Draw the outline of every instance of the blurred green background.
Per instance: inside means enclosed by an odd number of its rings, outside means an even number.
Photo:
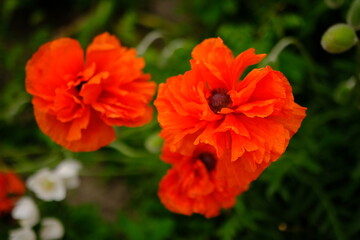
[[[1,0],[0,7],[0,167],[5,165],[16,170],[23,179],[44,166],[53,167],[65,158],[70,157],[80,160],[84,166],[80,188],[71,192],[65,202],[38,203],[43,216],[58,216],[65,225],[65,239],[78,240],[127,239],[131,240],[194,239],[245,239],[360,239],[360,83],[359,79],[360,59],[360,44],[346,52],[334,55],[323,50],[320,44],[322,34],[333,24],[345,22],[352,0],[304,0],[300,1],[280,0],[237,1],[233,0],[144,0],[120,1],[70,0],[55,1],[41,0]],[[26,62],[41,45],[53,39],[66,36],[78,39],[84,48],[90,43],[94,36],[105,31],[115,34],[125,46],[137,48],[146,61],[145,72],[151,73],[153,82],[161,83],[171,76],[183,73],[190,68],[189,61],[192,48],[206,38],[220,36],[226,44],[236,55],[250,47],[256,48],[256,52],[271,54],[259,65],[269,64],[286,75],[292,85],[296,102],[308,108],[308,115],[299,131],[292,139],[286,153],[274,163],[251,185],[250,190],[239,196],[236,207],[225,211],[218,217],[209,220],[197,215],[189,217],[171,213],[162,206],[157,196],[157,185],[169,166],[159,160],[160,140],[156,137],[160,129],[155,116],[151,124],[138,128],[117,128],[118,137],[115,143],[96,152],[75,154],[64,150],[53,142],[39,130],[34,119],[30,95],[26,93],[24,85]],[[8,216],[0,218],[0,239],[7,239],[8,230],[16,228],[18,224]]]

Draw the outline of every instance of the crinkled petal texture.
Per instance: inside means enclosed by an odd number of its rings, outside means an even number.
[[[72,151],[93,151],[109,144],[116,137],[112,126],[127,126],[132,127],[142,125],[150,121],[152,114],[152,108],[148,105],[155,91],[155,84],[149,81],[150,76],[141,72],[144,65],[144,59],[136,57],[136,50],[122,47],[117,38],[105,32],[95,38],[86,51],[86,61],[84,61],[84,52],[77,41],[69,38],[62,38],[45,44],[31,57],[26,66],[26,89],[33,97],[34,113],[40,129],[55,142]]]
[[[15,174],[11,172],[0,172],[0,215],[6,212],[10,212],[14,206],[15,203],[19,197],[23,195],[25,191],[25,187],[24,184],[20,178]]]
[[[242,76],[248,66],[258,63],[266,55],[262,54],[255,54],[254,49],[247,50],[235,57],[219,38],[212,38],[204,41],[193,49],[192,53],[191,70],[182,75],[169,78],[165,84],[161,84],[155,104],[159,113],[158,119],[162,129],[160,134],[169,145],[171,151],[178,151],[185,155],[189,155],[198,144],[206,143],[212,145],[216,150],[217,157],[223,162],[217,173],[219,178],[241,186],[249,183],[256,178],[271,162],[276,160],[285,150],[291,137],[297,132],[305,115],[306,108],[302,107],[295,103],[290,84],[283,74],[268,67],[253,70],[245,76]]]
[[[197,147],[191,156],[185,156],[178,153],[173,153],[165,146],[163,150],[162,159],[167,162],[174,163],[172,167],[163,178],[159,185],[159,190],[158,194],[161,201],[167,209],[176,213],[187,215],[191,215],[195,213],[201,214],[208,218],[218,216],[221,208],[229,208],[235,206],[236,197],[241,191],[238,189],[231,189],[225,185],[217,181],[216,175],[217,167],[209,169],[209,161],[201,160],[201,154],[213,154],[208,151],[209,147],[202,145]],[[211,161],[217,161],[215,156]],[[248,186],[244,186],[243,192]]]

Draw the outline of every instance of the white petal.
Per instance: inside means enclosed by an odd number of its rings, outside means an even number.
[[[51,200],[59,201],[63,200],[66,196],[66,191],[63,180],[54,172],[46,168],[40,170],[36,173],[28,178],[27,183],[28,188],[34,192],[38,198],[47,201],[53,201]]]
[[[39,221],[39,211],[37,206],[31,197],[23,197],[17,201],[15,206],[12,211],[12,217],[17,220],[19,220],[20,225],[24,227],[32,227],[38,223]]]
[[[67,189],[73,189],[78,187],[80,183],[78,176],[79,171],[81,170],[82,166],[77,160],[71,159],[66,159],[59,164],[54,171],[55,171],[56,174],[62,178],[64,182]]]
[[[10,235],[9,240],[36,240],[36,236],[33,230],[29,228],[21,228],[14,230],[10,231]]]
[[[82,166],[79,162],[73,159],[66,159],[63,161],[56,167],[55,172],[62,178],[69,178],[77,176],[79,171],[81,170]]]
[[[44,218],[41,223],[40,235],[40,239],[44,240],[48,240],[59,239],[63,237],[64,233],[64,229],[62,224],[58,219],[48,217],[50,218]]]

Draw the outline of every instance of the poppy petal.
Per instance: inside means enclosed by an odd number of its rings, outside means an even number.
[[[202,144],[197,146],[190,155],[187,156],[169,151],[168,146],[165,144],[163,151],[166,156],[166,161],[173,164],[172,168],[167,173],[160,182],[158,193],[161,201],[167,209],[176,213],[187,215],[195,213],[203,214],[207,218],[216,217],[219,213],[221,208],[227,208],[235,206],[236,197],[239,192],[238,190],[228,188],[228,185],[220,181],[216,177],[217,166],[213,169],[209,170],[199,156],[205,152],[211,156],[213,153],[213,149],[211,146]]]
[[[66,87],[67,82],[76,77],[83,67],[83,51],[78,41],[68,38],[62,38],[45,44],[38,50],[26,64],[26,88],[27,92],[35,96],[41,97],[44,100],[50,100],[54,99],[56,89]]]
[[[208,83],[211,88],[215,88],[222,87],[226,89],[230,89],[233,87],[231,82],[227,81],[231,78],[229,70],[234,59],[234,57],[230,49],[223,43],[222,39],[218,38],[211,38],[205,40],[194,48],[192,52],[192,56],[193,60],[190,61],[191,65],[194,69],[198,67],[200,73],[208,73],[214,76],[216,78],[209,78]],[[218,84],[221,82],[221,85]]]
[[[104,122],[110,125],[135,127],[150,122],[153,110],[147,105],[154,95],[156,87],[155,83],[149,81],[151,75],[147,74],[143,74],[142,69],[145,65],[144,60],[136,57],[136,51],[133,49],[129,49],[122,46],[115,36],[105,33],[96,37],[89,46],[86,54],[87,60],[87,64],[96,64],[97,72],[105,72],[109,75],[101,81],[102,94],[91,102],[92,107],[99,113]]]
[[[114,86],[120,85],[124,83],[133,81],[143,75],[142,70],[145,65],[143,58],[137,58],[135,49],[129,49],[121,46],[120,41],[114,36],[107,33],[103,33],[94,38],[92,42],[88,47],[86,53],[86,65],[88,66],[95,63],[98,72],[108,72],[111,77],[108,79],[109,85]]]
[[[60,122],[53,116],[44,112],[39,111],[35,109],[34,113],[39,126],[42,131],[46,134],[52,137],[53,141],[59,144],[72,151],[77,152],[95,151],[100,147],[105,146],[112,142],[115,138],[115,134],[113,128],[105,124],[99,119],[95,113],[90,113],[89,122],[87,127],[81,130],[81,122],[78,124],[76,121],[75,123],[69,122],[64,123]]]
[[[267,54],[255,54],[255,49],[251,48],[239,54],[232,63],[231,70],[231,80],[233,81],[232,85],[234,86],[237,80],[238,81],[239,80],[245,69],[252,65],[259,63],[266,55]]]

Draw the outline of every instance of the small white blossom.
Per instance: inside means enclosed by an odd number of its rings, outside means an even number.
[[[36,240],[36,235],[32,229],[28,228],[21,228],[13,230],[10,231],[9,240]]]
[[[78,187],[80,182],[79,183],[79,179],[78,175],[80,170],[81,170],[82,166],[78,161],[71,159],[66,159],[60,163],[55,169],[55,173],[62,178],[64,182],[66,187],[69,189],[73,189]]]
[[[57,219],[48,217],[49,218],[44,218],[41,223],[40,235],[40,239],[43,240],[53,240],[62,238],[64,234],[64,228],[61,222]]]
[[[39,211],[37,206],[33,200],[32,198],[28,197],[24,196],[26,197],[23,197],[17,201],[15,206],[12,211],[12,217],[17,220],[18,220],[21,226],[30,228],[37,224],[39,221]]]
[[[63,181],[60,176],[59,176],[54,172],[46,168],[40,170],[36,173],[28,178],[27,183],[27,187],[34,192],[39,199],[46,201],[50,201],[54,200],[56,201],[60,201],[64,199],[66,195],[66,190]]]

